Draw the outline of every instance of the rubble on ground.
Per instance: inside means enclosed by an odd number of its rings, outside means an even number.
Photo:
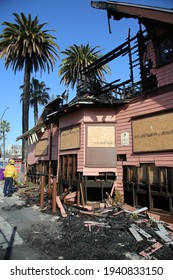
[[[30,231],[23,232],[23,237],[26,243],[30,246],[39,248],[52,259],[58,259],[59,257],[63,259],[116,259],[173,259],[173,223],[168,221],[159,220],[155,214],[149,212],[147,207],[137,209],[126,204],[114,205],[109,196],[106,202],[98,207],[98,202],[87,203],[89,205],[77,205],[74,199],[75,195],[71,192],[56,197],[57,205],[57,209],[56,213],[51,213],[51,199],[46,191],[44,194],[44,207],[40,209],[39,204],[40,195],[38,186],[31,188],[23,188],[18,191],[19,196],[23,203],[21,207],[16,207],[16,210],[25,207],[38,207],[39,211],[50,215],[50,223],[46,225],[43,223],[34,224]]]

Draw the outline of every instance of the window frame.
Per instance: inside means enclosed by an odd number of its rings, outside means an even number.
[[[165,60],[162,59],[161,54],[161,42],[165,39],[166,39],[170,40],[172,48],[173,50],[173,32],[168,31],[170,32],[165,32],[159,36],[157,37],[156,42],[156,68],[158,68],[168,64],[172,62],[173,62],[173,52],[172,50],[172,55],[169,59]]]

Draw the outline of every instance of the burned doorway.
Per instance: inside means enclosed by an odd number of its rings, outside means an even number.
[[[60,193],[64,191],[70,187],[75,187],[77,188],[79,181],[79,175],[77,172],[77,154],[67,154],[65,155],[60,155],[59,160],[59,189]]]
[[[104,202],[107,197],[107,193],[110,194],[114,183],[116,179],[115,173],[113,172],[99,172],[101,173],[97,176],[83,176],[83,182],[85,197],[85,202],[94,201]]]

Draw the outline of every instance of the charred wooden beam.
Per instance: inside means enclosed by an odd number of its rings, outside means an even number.
[[[135,36],[131,38],[128,38],[128,40],[108,53],[97,60],[97,61],[90,65],[85,69],[83,74],[86,75],[87,75],[93,72],[102,66],[106,64],[116,58],[122,55],[122,56],[130,51],[129,43],[137,39],[137,36]],[[144,32],[146,31],[142,31],[142,35]]]

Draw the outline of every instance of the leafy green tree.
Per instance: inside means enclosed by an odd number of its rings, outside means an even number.
[[[13,13],[15,19],[15,23],[5,22],[1,24],[7,26],[3,29],[3,33],[0,36],[0,58],[5,57],[5,67],[7,70],[10,66],[15,73],[18,71],[24,70],[24,88],[23,93],[22,116],[22,133],[25,133],[28,129],[29,110],[30,94],[30,78],[33,71],[37,72],[40,71],[48,71],[53,70],[55,66],[56,60],[59,57],[57,52],[59,48],[55,41],[56,38],[47,32],[54,30],[42,30],[46,23],[40,24],[37,15],[33,20],[30,14],[26,17],[22,12],[19,16],[17,13]],[[27,141],[23,139],[22,146],[22,158],[24,163],[26,162],[27,150]]]
[[[3,154],[2,152],[3,156],[3,160],[5,160],[5,143],[6,137],[5,139],[6,135],[6,132],[7,134],[10,130],[10,123],[5,120],[4,120],[0,122],[0,132],[3,134],[0,136],[0,140],[3,140],[3,145],[2,143],[3,149]]]
[[[77,88],[81,85],[85,87],[86,87],[86,83],[90,84],[93,80],[96,83],[100,82],[105,80],[105,74],[110,74],[111,72],[109,66],[106,64],[102,66],[96,70],[91,75],[87,77],[84,73],[84,71],[87,67],[88,66],[93,63],[102,56],[100,50],[95,50],[100,47],[92,47],[88,44],[86,45],[82,45],[82,44],[79,46],[75,44],[61,52],[66,58],[62,59],[62,63],[58,72],[58,75],[62,77],[59,83],[63,83],[67,86],[71,85],[71,86],[73,90],[76,84]]]
[[[32,80],[30,84],[30,106],[34,108],[34,124],[36,125],[38,121],[38,105],[46,105],[50,99],[49,93],[47,92],[51,89],[47,87],[43,81],[41,82],[37,79],[32,78]],[[23,101],[23,97],[24,95],[22,92],[21,97],[21,102]],[[23,85],[19,88],[23,90],[24,86]]]

